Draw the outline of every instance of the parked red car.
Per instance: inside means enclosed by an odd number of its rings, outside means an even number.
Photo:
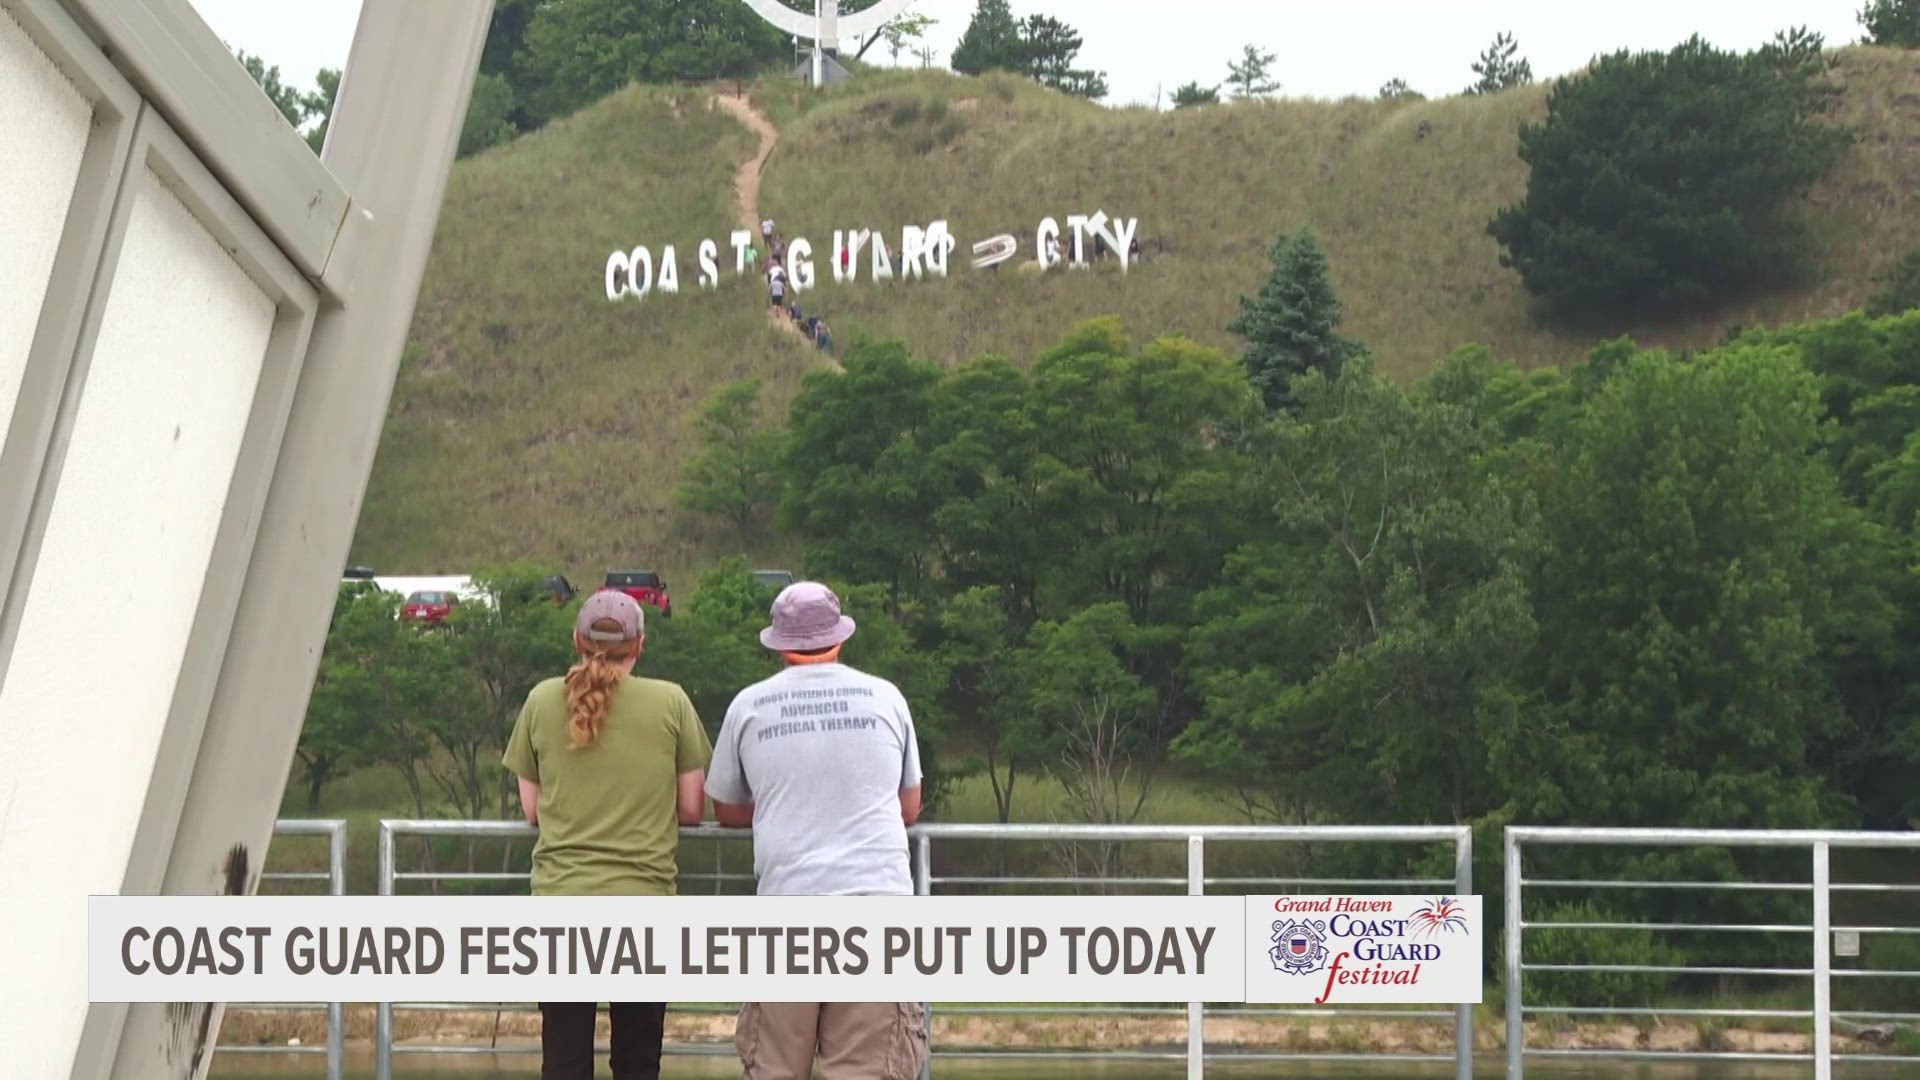
[[[606,577],[604,588],[622,591],[644,605],[651,606],[660,612],[662,617],[671,618],[672,612],[670,598],[667,585],[656,572],[642,570],[610,571]]]
[[[452,592],[434,591],[419,591],[408,595],[401,609],[401,618],[406,621],[415,621],[431,624],[441,623],[458,603],[458,597]]]

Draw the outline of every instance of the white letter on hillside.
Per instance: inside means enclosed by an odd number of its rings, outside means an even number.
[[[844,254],[845,250],[846,236],[844,230],[835,230],[833,235],[832,254],[832,268],[833,278],[836,283],[844,282],[847,277],[847,261]]]
[[[637,298],[644,298],[652,288],[653,268],[651,253],[645,246],[634,248],[629,259],[631,267],[628,288],[629,294]],[[638,273],[643,267],[645,271],[644,279]]]
[[[1040,224],[1036,235],[1039,265],[1043,271],[1049,269],[1054,263],[1051,257],[1049,240],[1056,240],[1060,235],[1060,228],[1055,218],[1047,217]]]
[[[605,286],[607,298],[611,301],[618,301],[625,292],[625,279],[630,277],[631,269],[630,260],[626,252],[617,250],[608,257],[605,272]],[[616,274],[622,280],[616,285]]]
[[[669,245],[663,249],[661,258],[659,286],[662,293],[678,293],[678,282],[677,259],[673,245]]]
[[[1103,210],[1098,212],[1088,221],[1089,232],[1096,235],[1104,242],[1109,253],[1118,255],[1121,261],[1121,269],[1125,272],[1127,261],[1127,242],[1131,237],[1131,227],[1123,234],[1108,228],[1109,224],[1120,226],[1118,219],[1109,219]]]
[[[934,222],[928,227],[927,234],[926,263],[930,273],[943,278],[948,275],[948,257],[958,243],[948,231],[948,223],[943,219]]]
[[[736,252],[736,273],[744,273],[746,269],[746,252],[752,241],[753,235],[750,231],[738,230],[731,233],[731,242]]]
[[[815,287],[815,274],[811,254],[811,243],[803,238],[796,238],[788,245],[787,256],[787,277],[796,292],[810,290]]]
[[[862,253],[872,235],[870,230],[861,229],[850,232],[848,237],[847,278],[850,281],[858,280],[858,270]]]
[[[700,284],[702,288],[712,288],[716,286],[718,276],[716,259],[717,253],[717,246],[711,239],[702,241],[699,248]]]
[[[1080,265],[1085,263],[1084,246],[1084,239],[1085,227],[1088,220],[1087,215],[1069,215],[1068,224],[1073,231],[1073,235],[1070,259],[1073,264]]]
[[[1114,219],[1117,235],[1117,251],[1123,273],[1128,269],[1132,242],[1137,232],[1138,218]]]
[[[890,254],[884,242],[883,236],[877,232],[872,235],[872,275],[875,281],[887,280],[895,277]]]
[[[923,277],[921,261],[926,239],[926,233],[917,226],[910,225],[903,228],[902,239],[902,279]]]
[[[1003,234],[974,244],[973,249],[974,258],[972,263],[973,269],[986,269],[1009,261],[1017,254],[1018,248],[1017,238],[1009,234]]]

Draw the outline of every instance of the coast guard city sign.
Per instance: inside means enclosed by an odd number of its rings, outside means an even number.
[[[890,243],[890,235],[874,229],[834,230],[828,251],[832,278],[837,283],[947,277],[959,242],[942,218],[925,226],[906,225]],[[1065,218],[1065,228],[1052,216],[1040,221],[1032,236],[1037,263],[1043,272],[1061,264],[1085,266],[1096,256],[1115,257],[1123,273],[1130,267],[1138,233],[1138,218],[1115,219],[1099,209],[1091,214],[1072,214]],[[681,291],[681,256],[677,246],[668,244],[656,251],[646,244],[612,252],[605,261],[604,284],[608,301]],[[818,287],[814,244],[804,236],[789,240],[781,264],[793,291],[804,292]],[[1000,234],[969,244],[971,268],[986,269],[1014,260],[1021,253],[1021,236]],[[723,274],[721,246],[710,238],[691,247],[693,279],[700,288],[716,288]],[[751,231],[739,230],[729,235],[731,274],[744,276],[750,269],[757,239]]]

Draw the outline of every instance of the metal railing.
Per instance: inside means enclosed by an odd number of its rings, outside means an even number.
[[[1815,1080],[1830,1080],[1834,1060],[1920,1063],[1920,1056],[1833,1053],[1833,1020],[1920,1021],[1920,1012],[1837,1012],[1832,1005],[1834,979],[1920,979],[1920,971],[1834,966],[1834,942],[1840,934],[1854,947],[1862,936],[1920,935],[1920,919],[1901,925],[1833,925],[1833,894],[1920,893],[1920,883],[1896,881],[1832,881],[1831,856],[1835,849],[1904,849],[1920,855],[1920,833],[1515,827],[1507,829],[1505,845],[1505,980],[1507,1077],[1521,1080],[1527,1058],[1714,1059],[1745,1061],[1813,1061]],[[1720,1018],[1812,1021],[1810,1053],[1725,1050],[1591,1049],[1527,1048],[1525,1025],[1527,1015]],[[1810,857],[1810,881],[1696,880],[1549,877],[1529,880],[1523,872],[1523,849],[1564,845],[1681,848],[1805,850]],[[1812,961],[1808,967],[1724,964],[1596,963],[1527,963],[1523,949],[1526,933],[1570,930],[1654,934],[1677,933],[1762,936],[1809,935]],[[1529,971],[1622,975],[1674,979],[1708,977],[1811,981],[1811,1008],[1661,1008],[1653,1001],[1637,1007],[1527,1004],[1524,977]],[[1525,897],[1544,889],[1730,892],[1810,895],[1811,915],[1809,923],[1737,922],[1527,921]],[[1909,918],[1920,911],[1917,903],[1902,906]],[[1920,1001],[1918,985],[1906,1001]]]
[[[1354,827],[1290,826],[1080,826],[969,824],[922,824],[909,830],[914,883],[918,894],[986,889],[1181,890],[1198,896],[1211,887],[1231,888],[1236,894],[1252,890],[1434,887],[1471,894],[1472,835],[1466,826]],[[1185,1015],[1187,1036],[1183,1050],[1077,1050],[1021,1051],[932,1048],[939,1058],[1009,1058],[1185,1060],[1189,1078],[1200,1078],[1205,1062],[1453,1062],[1457,1080],[1472,1077],[1473,1006],[1431,1010],[1229,1008],[1210,1011],[1215,1016],[1269,1018],[1383,1017],[1405,1020],[1453,1020],[1454,1048],[1451,1054],[1391,1054],[1291,1052],[1207,1052],[1204,1041],[1205,1003],[1194,1002],[1182,1008],[942,1007],[943,1014],[988,1016],[1035,1015]],[[1208,876],[1207,845],[1246,844],[1422,844],[1451,846],[1453,876],[1427,879],[1334,879],[1287,875]],[[514,821],[382,821],[379,835],[378,880],[380,895],[395,895],[404,885],[520,883],[529,879],[526,870],[448,871],[402,869],[398,863],[399,840],[407,837],[505,840],[530,843],[537,835],[532,827]],[[1069,874],[934,874],[934,843],[989,842],[1000,852],[1018,843],[1064,846],[1075,853]],[[751,839],[749,832],[708,825],[681,830],[681,892],[748,890],[753,874],[727,870],[726,851]],[[475,1008],[447,1003],[378,1004],[374,1048],[377,1080],[391,1080],[395,1053],[450,1054],[499,1052],[494,1047],[473,1045],[397,1045],[394,1038],[395,1007],[443,1011]],[[1185,874],[1130,874],[1115,853],[1124,845],[1181,845]],[[1078,873],[1079,845],[1098,845],[1102,872],[1090,875]],[[689,841],[713,843],[713,870],[695,869]],[[700,1049],[669,1045],[668,1053],[699,1053]],[[501,1008],[531,1009],[523,1004]]]
[[[328,846],[327,870],[323,871],[266,871],[261,874],[261,881],[325,883],[325,895],[340,896],[345,894],[346,878],[347,824],[344,820],[283,819],[276,822],[274,833],[275,838],[324,836]],[[345,1024],[343,1003],[324,1004],[248,1005],[249,1010],[272,1010],[303,1011],[325,1009],[327,1032],[324,1044],[320,1046],[263,1045],[218,1045],[216,1051],[228,1053],[262,1053],[325,1054],[327,1080],[343,1080],[345,1063]]]

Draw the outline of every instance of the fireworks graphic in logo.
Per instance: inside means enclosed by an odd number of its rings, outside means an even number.
[[[1465,932],[1469,929],[1461,905],[1452,897],[1441,897],[1416,909],[1412,920],[1419,936],[1428,936],[1441,932]]]

